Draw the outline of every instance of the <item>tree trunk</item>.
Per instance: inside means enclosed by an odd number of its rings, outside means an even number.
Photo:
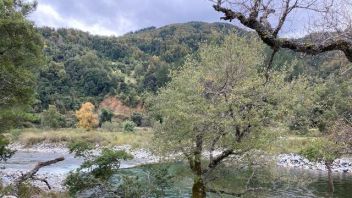
[[[194,181],[192,189],[192,198],[205,198],[206,196],[206,190],[205,185],[203,179],[203,172],[201,158],[202,144],[202,140],[203,139],[199,138],[197,140],[197,149],[195,153],[194,158],[192,169],[192,170],[194,174]]]
[[[206,196],[206,189],[202,178],[197,176],[195,176],[193,185],[192,190],[192,198],[205,198]]]
[[[332,163],[330,162],[326,162],[325,164],[328,171],[328,192],[332,194],[334,192],[334,188],[333,179],[331,167]]]

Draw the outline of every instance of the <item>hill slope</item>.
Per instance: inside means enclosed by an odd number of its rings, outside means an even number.
[[[135,106],[138,102],[143,91],[155,91],[169,80],[168,76],[170,69],[178,68],[183,62],[187,55],[192,54],[197,50],[201,43],[212,42],[221,42],[222,38],[231,32],[243,33],[243,31],[229,24],[221,23],[214,23],[190,22],[190,23],[170,25],[159,28],[150,27],[118,37],[95,36],[78,30],[61,28],[56,30],[48,27],[38,29],[45,41],[45,47],[44,51],[47,57],[47,66],[40,73],[37,91],[38,97],[37,112],[46,109],[49,104],[54,104],[62,111],[76,109],[85,101],[100,102],[105,95],[118,95],[128,106]]]
[[[105,97],[109,95],[118,97],[127,106],[134,107],[140,102],[142,93],[146,91],[156,92],[158,88],[163,86],[170,80],[168,75],[170,71],[181,66],[187,55],[194,55],[202,43],[221,43],[225,36],[234,32],[243,36],[254,34],[247,32],[227,23],[218,23],[190,22],[189,23],[168,25],[160,28],[150,27],[118,37],[95,36],[79,30],[62,28],[57,30],[47,27],[38,29],[44,40],[45,44],[44,52],[47,58],[47,66],[41,70],[37,89],[38,101],[35,111],[39,112],[47,108],[49,104],[55,104],[61,112],[77,109],[83,102],[90,101],[97,104]],[[313,57],[295,53],[282,49],[275,57],[274,68],[279,68],[286,64],[294,63],[292,75],[298,75],[303,73],[325,77],[337,71],[343,64],[335,53],[327,53]]]

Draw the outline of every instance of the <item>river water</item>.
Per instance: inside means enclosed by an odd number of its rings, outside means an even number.
[[[286,197],[290,198],[303,197],[315,198],[318,197],[331,197],[327,192],[327,175],[325,172],[297,169],[291,169],[276,167],[270,170],[260,170],[254,181],[254,185],[266,186],[266,190],[259,194],[249,194],[244,197],[272,197],[277,198]],[[64,156],[66,160],[42,169],[37,173],[42,176],[48,177],[49,182],[59,186],[67,173],[76,168],[82,163],[82,159],[78,159],[69,153],[55,152],[25,151],[18,151],[12,158],[5,163],[0,164],[3,182],[5,183],[11,180],[10,174],[29,171],[38,161],[44,161],[58,157]],[[172,165],[172,170],[178,177],[179,182],[174,184],[175,188],[169,190],[168,197],[189,197],[192,183],[192,178],[187,166],[182,163],[177,163]],[[335,193],[333,197],[338,198],[347,198],[352,197],[352,173],[335,173],[334,178]],[[247,171],[238,171],[228,170],[224,173],[221,173],[221,177],[215,185],[222,186],[226,189],[235,190],[239,187],[248,176]],[[133,167],[133,166],[147,162],[145,158],[136,158],[133,160],[121,162],[121,168],[126,168],[120,173],[129,175],[142,174],[147,171],[149,166],[141,166]],[[218,195],[210,194],[210,197],[219,197]]]

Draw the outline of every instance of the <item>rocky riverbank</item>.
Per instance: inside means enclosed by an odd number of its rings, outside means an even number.
[[[0,176],[2,179],[3,184],[7,185],[11,183],[23,173],[25,173],[32,169],[38,162],[50,160],[61,156],[65,157],[65,160],[41,169],[36,175],[41,178],[46,178],[52,188],[52,191],[64,191],[63,182],[69,172],[79,167],[84,160],[80,158],[75,158],[73,154],[71,154],[64,144],[38,144],[31,147],[25,147],[19,144],[13,144],[10,148],[17,150],[14,156],[4,163],[5,162],[0,163]],[[122,161],[120,167],[121,168],[128,168],[150,163],[156,163],[159,159],[146,149],[134,149],[129,145],[114,146],[114,150],[124,150],[134,156],[133,160]],[[33,184],[43,189],[47,189],[46,185],[41,182],[34,182]],[[99,154],[100,150],[98,145],[94,152],[95,153]]]
[[[278,155],[276,161],[277,161],[277,165],[280,166],[291,168],[297,168],[310,170],[319,171],[327,171],[326,167],[324,163],[325,162],[311,162],[307,159],[304,157],[297,154],[296,154],[290,153],[292,154],[284,154]],[[351,158],[341,158],[339,159],[338,159],[333,162],[332,171],[338,173],[347,173],[352,174],[352,162]]]
[[[5,163],[0,163],[0,176],[4,184],[9,184],[23,173],[25,173],[33,168],[38,162],[52,159],[63,156],[65,160],[47,167],[42,168],[36,175],[41,178],[46,178],[51,186],[53,191],[61,191],[65,190],[62,184],[68,173],[73,170],[79,167],[83,160],[84,159],[76,158],[72,155],[64,144],[38,144],[31,147],[25,147],[19,144],[14,144],[10,146],[17,151],[15,155]],[[282,167],[316,171],[327,171],[323,162],[316,163],[296,154],[281,154],[272,158],[276,164]],[[120,168],[128,168],[150,163],[158,163],[159,158],[146,149],[134,149],[129,145],[121,145],[113,147],[116,150],[124,150],[133,155],[134,159],[132,160],[122,161]],[[332,167],[333,172],[339,173],[352,174],[352,160],[348,158],[340,158],[342,159],[335,160]],[[48,189],[44,183],[36,182],[33,184],[43,189]],[[99,154],[101,148],[97,145],[94,152]],[[271,158],[270,156],[264,157],[265,158]]]

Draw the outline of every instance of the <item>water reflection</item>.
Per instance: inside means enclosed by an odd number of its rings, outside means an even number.
[[[307,198],[332,197],[327,190],[327,173],[315,171],[299,169],[291,169],[276,167],[274,168],[263,168],[257,171],[255,176],[251,182],[251,187],[264,187],[265,190],[263,190],[256,192],[247,193],[242,197],[247,197],[294,198]],[[227,168],[222,168],[215,173],[218,176],[208,183],[209,185],[218,189],[222,189],[228,192],[241,192],[244,190],[248,177],[251,172],[248,170],[238,170],[234,168],[225,167]],[[176,197],[190,197],[192,182],[191,172],[188,170],[187,166],[181,163],[169,165],[170,171],[177,176],[176,181],[171,189],[167,190],[167,197],[171,198]],[[347,198],[352,197],[352,175],[347,173],[336,173],[334,176],[334,181],[335,191],[333,195],[334,198]],[[140,167],[123,170],[120,174],[129,175],[137,174],[142,177],[152,166],[163,166],[161,165],[149,165]],[[233,196],[210,193],[207,197],[233,197]]]

